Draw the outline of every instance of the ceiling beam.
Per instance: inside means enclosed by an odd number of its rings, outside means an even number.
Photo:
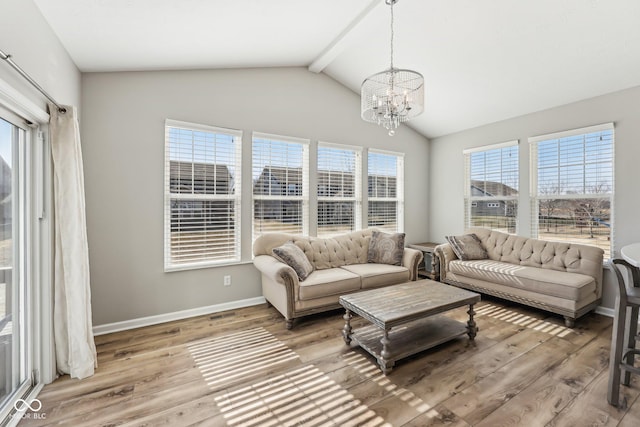
[[[384,3],[384,0],[371,0],[368,4],[318,56],[314,60],[308,67],[309,71],[316,73],[322,72],[347,46],[347,39],[353,32],[355,28],[359,26],[362,22],[375,8]]]

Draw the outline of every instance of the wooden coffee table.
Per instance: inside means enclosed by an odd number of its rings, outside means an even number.
[[[385,375],[390,373],[396,361],[430,348],[465,334],[473,341],[478,330],[475,323],[473,306],[481,300],[479,294],[427,279],[340,296],[339,301],[346,311],[344,316],[345,324],[342,333],[345,341],[348,345],[353,341],[376,358],[381,369]],[[438,314],[469,304],[469,319],[466,324]],[[353,330],[350,323],[354,312],[373,324]]]

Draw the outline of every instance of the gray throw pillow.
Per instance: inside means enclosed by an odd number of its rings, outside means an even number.
[[[292,267],[295,271],[300,281],[304,281],[314,270],[313,266],[302,250],[291,241],[289,241],[281,246],[273,249],[272,253],[275,258]]]
[[[447,241],[448,241],[457,257],[461,260],[473,260],[486,259],[488,258],[488,254],[477,235],[473,234],[465,234],[467,235],[455,236],[446,236]]]
[[[401,265],[404,252],[405,233],[397,233],[393,234],[376,231],[373,231],[368,251],[368,262],[373,263],[395,265]]]

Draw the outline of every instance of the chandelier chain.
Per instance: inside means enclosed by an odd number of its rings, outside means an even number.
[[[391,0],[390,4],[391,12],[391,27],[390,48],[390,68],[393,69],[393,65],[394,43],[394,19],[393,6],[395,2],[395,0]]]

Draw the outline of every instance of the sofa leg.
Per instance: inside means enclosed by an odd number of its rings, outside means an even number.
[[[291,330],[293,327],[293,323],[294,319],[286,319],[286,328],[287,330]]]
[[[567,316],[564,316],[565,322],[565,326],[568,328],[574,328],[575,324],[575,319]]]

